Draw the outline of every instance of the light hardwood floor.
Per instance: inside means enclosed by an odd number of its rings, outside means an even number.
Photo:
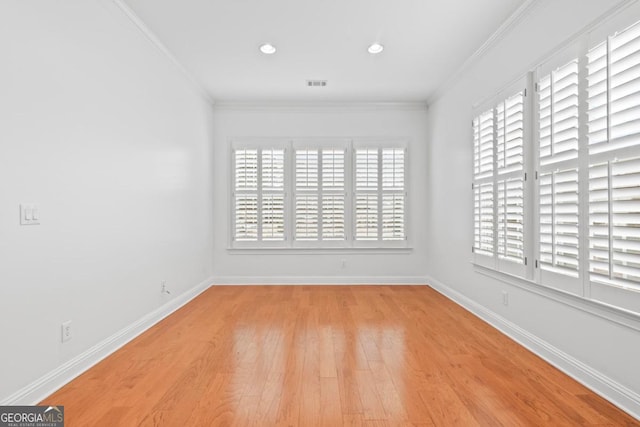
[[[427,286],[244,286],[240,287],[214,287],[45,400],[43,404],[64,405],[68,426],[342,426],[495,426],[571,426],[640,425],[630,417]]]

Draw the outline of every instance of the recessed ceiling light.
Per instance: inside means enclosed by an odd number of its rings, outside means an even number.
[[[275,53],[276,51],[276,47],[269,43],[265,43],[260,46],[260,50],[263,54],[270,55]]]
[[[376,54],[380,53],[384,50],[384,46],[378,43],[372,43],[368,48],[368,52],[372,54]]]

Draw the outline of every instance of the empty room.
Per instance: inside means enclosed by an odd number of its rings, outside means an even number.
[[[617,0],[0,0],[0,427],[131,426],[640,426],[640,0]]]

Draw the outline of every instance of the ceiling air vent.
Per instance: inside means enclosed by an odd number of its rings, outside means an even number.
[[[307,86],[310,87],[323,87],[327,86],[327,81],[325,80],[307,80]]]

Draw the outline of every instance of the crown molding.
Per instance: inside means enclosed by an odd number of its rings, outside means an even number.
[[[198,94],[202,96],[209,104],[214,105],[215,101],[209,93],[195,77],[182,64],[173,54],[160,40],[153,32],[132,9],[128,6],[124,0],[112,0],[113,2],[134,25],[156,49],[160,52],[181,72]]]
[[[483,56],[494,46],[509,33],[514,26],[531,12],[536,4],[540,0],[528,0],[522,4],[476,52],[466,60],[458,70],[427,98],[427,104],[430,105],[435,102],[464,76],[475,62]],[[514,81],[520,79],[527,71],[535,68],[546,61],[555,54],[575,42],[578,38],[591,31],[605,20],[621,12],[626,8],[638,2],[638,0],[620,0],[618,3],[558,45],[551,51],[534,60]]]
[[[347,112],[368,111],[428,111],[428,104],[424,102],[279,102],[257,101],[220,101],[215,104],[214,109],[221,111],[265,111],[286,113],[293,112],[298,112],[302,113],[309,112],[317,113],[326,112],[339,112],[343,111]]]
[[[427,98],[427,104],[430,105],[436,101],[456,83],[460,80],[471,67],[473,65],[510,32],[514,26],[530,13],[540,0],[525,0],[475,52],[448,78]]]

